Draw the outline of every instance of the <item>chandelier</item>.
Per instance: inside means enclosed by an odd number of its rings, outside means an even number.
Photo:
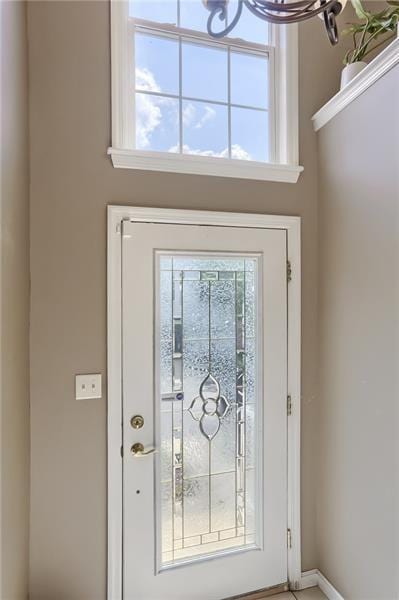
[[[239,21],[244,7],[257,17],[273,24],[289,24],[304,21],[318,15],[323,19],[327,34],[331,44],[335,45],[338,41],[338,32],[336,18],[346,4],[346,0],[237,0],[236,12],[231,21],[227,25],[227,9],[229,0],[203,0],[204,5],[210,12],[207,24],[208,34],[215,38],[220,38],[230,33]],[[215,30],[216,18],[226,23],[223,30]]]

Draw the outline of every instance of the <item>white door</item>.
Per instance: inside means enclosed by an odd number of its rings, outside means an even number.
[[[124,221],[122,247],[122,343],[123,365],[123,578],[124,600],[218,600],[287,582],[287,319],[286,230],[142,223]]]

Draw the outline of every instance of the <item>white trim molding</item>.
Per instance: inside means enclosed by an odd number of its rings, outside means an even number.
[[[123,556],[122,552],[123,524],[122,487],[123,483],[121,450],[122,442],[122,363],[121,340],[122,333],[121,306],[121,221],[147,222],[194,225],[207,225],[264,229],[282,229],[287,231],[287,257],[291,264],[291,280],[288,286],[288,393],[291,397],[291,414],[288,418],[288,477],[287,527],[291,532],[291,544],[287,551],[287,576],[292,589],[299,589],[302,581],[301,570],[300,489],[300,466],[301,330],[301,258],[300,217],[254,214],[150,208],[122,206],[108,206],[108,213],[108,377],[108,561],[107,594],[108,600],[123,600],[122,577]]]
[[[318,586],[328,599],[329,600],[344,600],[344,598],[336,589],[318,569],[315,569],[302,573],[299,589],[304,589],[312,587]]]
[[[314,129],[316,132],[321,128],[346,107],[389,71],[399,63],[399,38],[397,38],[388,46],[375,58],[356,76],[314,115],[312,118]]]
[[[285,164],[275,164],[225,158],[174,154],[174,153],[131,150],[109,148],[108,153],[111,157],[114,168],[134,169],[202,175],[283,182],[296,183],[304,167]]]

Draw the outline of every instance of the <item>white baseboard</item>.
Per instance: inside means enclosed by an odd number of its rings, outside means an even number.
[[[344,600],[344,598],[324,576],[321,572],[315,569],[302,573],[300,584],[300,589],[305,589],[311,587],[318,586],[323,592],[329,600]]]
[[[317,569],[313,569],[302,573],[301,579],[299,585],[299,589],[305,589],[311,587],[317,586],[318,584],[318,575],[319,573]]]

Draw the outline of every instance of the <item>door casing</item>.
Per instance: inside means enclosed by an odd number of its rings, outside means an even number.
[[[288,352],[287,387],[290,400],[290,409],[287,413],[288,462],[287,539],[288,578],[291,589],[298,589],[301,577],[300,487],[300,446],[301,332],[301,273],[300,254],[301,244],[300,235],[301,217],[254,214],[121,206],[108,206],[107,296],[107,352],[108,368],[107,395],[108,401],[107,424],[108,513],[107,530],[107,600],[123,600],[122,574],[123,570],[123,505],[122,446],[122,355],[121,350],[122,328],[121,299],[122,280],[121,257],[121,223],[125,220],[170,224],[242,227],[262,229],[282,229],[287,231],[287,255],[290,266],[290,280],[288,286],[288,337],[287,344]]]

